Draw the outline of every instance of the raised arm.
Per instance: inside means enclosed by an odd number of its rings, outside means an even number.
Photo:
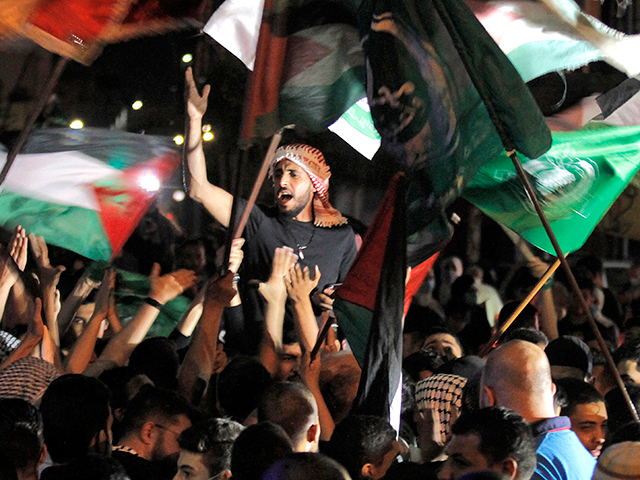
[[[310,293],[315,289],[318,284],[321,274],[317,265],[315,268],[315,274],[313,279],[310,278],[310,273],[308,267],[301,268],[299,264],[295,264],[290,270],[286,278],[286,282],[287,292],[293,304],[293,311],[295,326],[300,340],[305,351],[309,352],[313,349],[319,333],[316,318],[313,309],[310,297]]]
[[[219,187],[212,185],[207,179],[206,163],[202,143],[202,117],[206,111],[210,85],[204,87],[202,95],[199,94],[193,75],[191,67],[185,73],[185,94],[189,119],[188,137],[186,144],[187,154],[187,164],[185,170],[185,176],[190,197],[199,202],[225,227],[229,225],[233,196]]]
[[[540,329],[551,341],[559,337],[558,328],[558,319],[555,307],[551,279],[542,288],[537,295],[536,304],[539,311],[539,317]],[[528,266],[533,276],[539,279],[542,278],[549,267],[549,265],[537,257],[535,257],[528,262]]]
[[[45,329],[41,315],[41,308],[42,304],[40,299],[36,297],[33,315],[28,324],[28,328],[26,333],[22,339],[20,344],[14,349],[6,360],[0,364],[0,371],[7,367],[14,362],[22,358],[29,356],[42,340],[45,332]]]
[[[208,284],[203,307],[203,312],[192,342],[182,363],[178,377],[180,392],[196,406],[200,403],[214,368],[217,351],[217,340],[223,311],[229,304],[231,300],[236,294],[233,284],[234,273],[230,271],[223,277],[214,277]]]
[[[284,278],[288,271],[298,259],[291,248],[287,247],[276,248],[272,265],[272,272],[267,282],[260,283],[259,291],[266,301],[265,322],[262,345],[260,351],[260,360],[268,371],[273,375],[277,370],[279,361],[279,354],[282,349],[282,332],[287,294]]]
[[[42,307],[44,319],[53,342],[59,349],[60,343],[60,337],[58,323],[58,317],[59,309],[57,305],[59,300],[56,297],[57,286],[61,275],[65,270],[64,266],[53,267],[50,262],[48,255],[48,249],[45,240],[42,236],[35,236],[32,232],[28,236],[30,242],[32,253],[35,259],[38,269],[38,277],[42,294],[43,303]]]
[[[120,365],[124,365],[135,347],[143,340],[164,304],[178,296],[187,288],[191,287],[195,281],[195,273],[190,270],[179,270],[160,277],[160,268],[159,264],[154,264],[150,277],[151,285],[148,299],[140,308],[131,320],[108,343],[99,358],[103,361],[110,361]]]

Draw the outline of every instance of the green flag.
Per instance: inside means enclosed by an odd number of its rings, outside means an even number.
[[[573,252],[580,248],[609,208],[640,168],[640,126],[616,127],[594,123],[579,131],[553,133],[553,146],[546,154],[536,159],[522,159],[523,166],[564,253]],[[482,167],[470,183],[463,196],[492,218],[515,231],[538,248],[555,255],[553,248],[509,158],[505,155],[496,158]]]

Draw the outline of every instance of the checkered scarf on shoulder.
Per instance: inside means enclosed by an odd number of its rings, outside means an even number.
[[[462,404],[462,391],[467,382],[466,378],[460,376],[449,374],[436,374],[417,383],[415,397],[417,406],[420,411],[430,409],[434,415],[434,421],[438,424],[443,446],[451,439],[451,427],[457,418]],[[456,407],[456,411],[452,413],[452,407]]]
[[[331,175],[330,170],[325,161],[323,154],[316,148],[302,144],[292,144],[277,148],[270,170],[270,175],[272,178],[276,166],[279,162],[286,159],[291,161],[303,169],[308,175],[316,191],[313,198],[314,225],[321,227],[330,227],[342,225],[347,223],[347,219],[342,216],[340,212],[332,207],[329,201],[328,195],[329,179]]]

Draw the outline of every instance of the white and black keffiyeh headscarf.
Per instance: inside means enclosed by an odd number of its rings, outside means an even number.
[[[457,412],[452,420],[452,407],[456,407],[459,412],[462,402],[462,391],[467,382],[466,378],[460,376],[449,374],[436,374],[417,383],[415,397],[417,406],[419,410],[432,410],[434,414],[434,421],[439,422],[439,429],[443,446],[449,441],[451,436],[451,426],[457,417]]]

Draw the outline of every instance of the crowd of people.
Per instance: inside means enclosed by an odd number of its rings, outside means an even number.
[[[356,236],[344,217],[328,202],[329,171],[320,151],[298,143],[278,148],[271,164],[275,207],[252,206],[243,238],[232,241],[226,273],[207,277],[205,243],[189,240],[179,250],[175,269],[166,274],[157,263],[150,269],[148,294],[133,317],[121,319],[114,290],[120,273],[106,267],[99,283],[92,268],[52,265],[46,240],[17,227],[0,256],[0,478],[23,480],[90,479],[170,480],[351,479],[424,479],[457,480],[461,478],[589,480],[636,478],[640,469],[640,425],[629,407],[640,404],[640,265],[629,269],[629,283],[616,293],[607,289],[602,264],[596,257],[581,257],[574,268],[585,304],[577,299],[560,274],[548,282],[492,346],[493,337],[549,268],[536,256],[514,267],[498,286],[477,264],[465,268],[459,257],[440,258],[421,286],[404,321],[402,361],[402,409],[398,426],[384,418],[350,413],[361,381],[361,370],[338,326],[316,345],[321,330],[332,311],[333,295],[357,254]],[[208,181],[200,134],[209,88],[200,95],[188,70],[190,132],[187,144],[188,191],[223,227],[230,227],[233,196]],[[148,335],[165,305],[182,294],[192,301],[169,336]],[[613,354],[616,369],[627,387],[630,405],[604,358],[603,347]],[[73,288],[61,288],[61,278],[78,269],[79,279]],[[605,343],[598,342],[588,322],[586,308],[594,318]]]

